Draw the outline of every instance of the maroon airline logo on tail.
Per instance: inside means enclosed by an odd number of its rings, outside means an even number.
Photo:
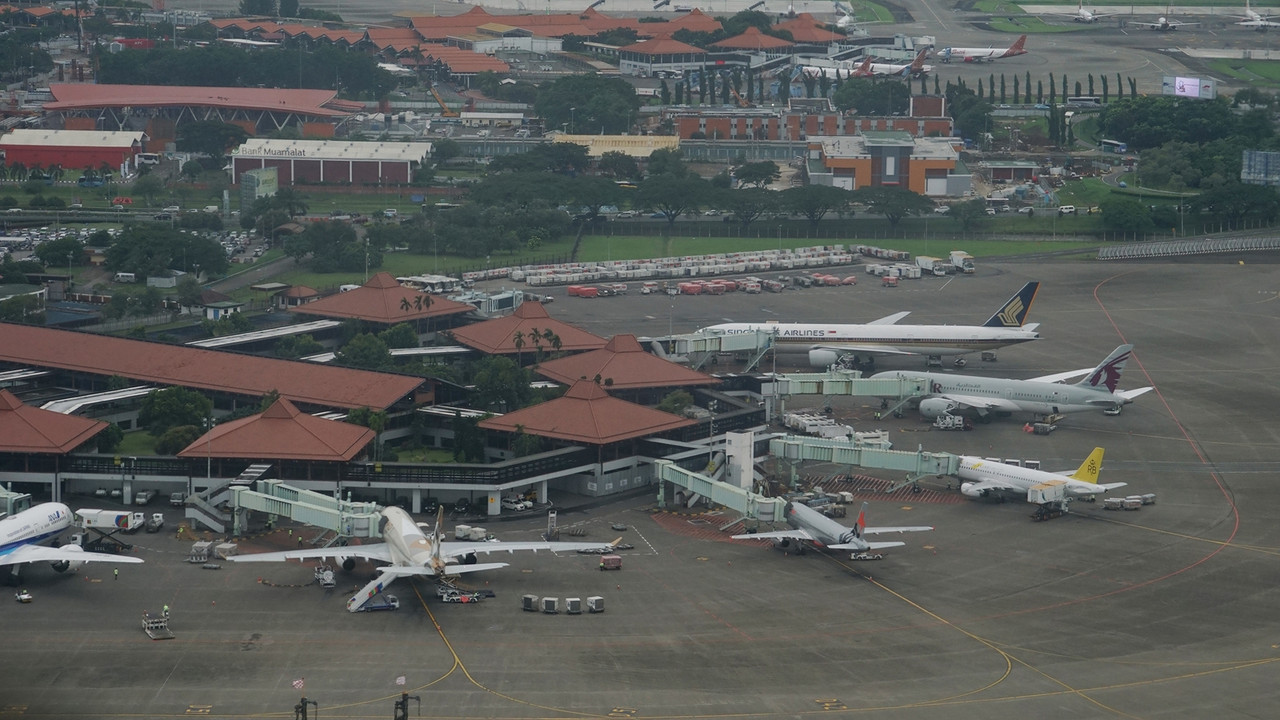
[[[1105,386],[1107,390],[1114,393],[1117,388],[1123,366],[1132,352],[1125,352],[1097,369],[1089,378],[1088,383],[1091,387]]]
[[[1028,53],[1027,52],[1024,47],[1027,36],[1024,34],[1008,49],[1004,55],[1004,57],[1009,57]]]

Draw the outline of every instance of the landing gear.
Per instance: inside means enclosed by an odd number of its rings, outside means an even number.
[[[955,367],[964,367],[967,365],[967,361],[964,357],[960,356],[961,357],[956,357],[953,363]]]

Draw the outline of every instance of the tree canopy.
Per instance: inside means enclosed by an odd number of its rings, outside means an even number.
[[[546,128],[557,129],[563,125],[571,133],[602,134],[621,134],[629,128],[639,108],[639,99],[631,85],[620,78],[611,78],[594,75],[567,75],[543,86],[535,103],[535,109],[544,119]]]
[[[904,189],[883,186],[861,188],[852,193],[855,202],[867,205],[869,212],[884,215],[893,228],[905,217],[931,211],[935,203],[926,197]]]

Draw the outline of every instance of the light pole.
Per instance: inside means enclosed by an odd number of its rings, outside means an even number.
[[[571,107],[571,118],[569,126],[569,130],[570,134],[575,133],[576,129],[575,115],[576,111],[576,107]]]

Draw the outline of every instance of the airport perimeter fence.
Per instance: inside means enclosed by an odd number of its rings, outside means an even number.
[[[1096,258],[1102,260],[1121,260],[1174,257],[1241,252],[1266,251],[1280,250],[1280,237],[1262,237],[1204,238],[1205,239],[1150,242],[1101,247]]]

